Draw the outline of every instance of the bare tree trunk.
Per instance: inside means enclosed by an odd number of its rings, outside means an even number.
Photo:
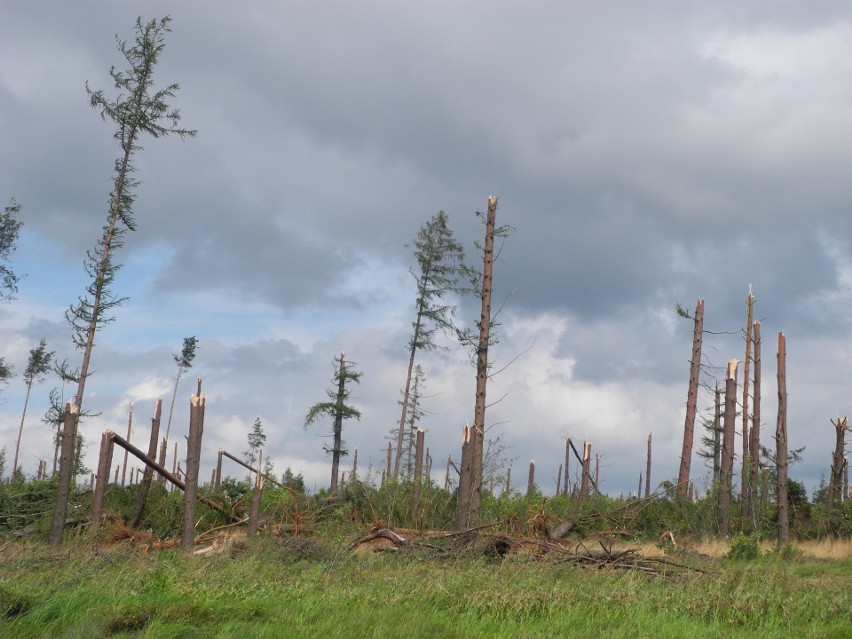
[[[640,471],[639,480],[637,491],[637,498],[641,500],[643,496],[642,490],[643,486],[643,475]]]
[[[493,274],[494,239],[498,198],[490,195],[488,202],[486,221],[485,241],[483,249],[483,264],[481,302],[481,312],[479,324],[479,337],[477,350],[475,406],[473,430],[471,441],[471,456],[469,468],[470,478],[470,486],[464,501],[459,501],[457,515],[457,529],[467,528],[472,520],[478,519],[480,513],[483,470],[486,394],[489,367],[488,356],[490,341],[492,285]],[[465,473],[465,467],[463,463],[461,472]]]
[[[10,479],[14,479],[18,468],[19,453],[25,419],[32,386],[32,382],[26,384],[27,387],[25,399],[16,445],[14,459],[10,475]]]
[[[334,418],[333,433],[332,466],[330,492],[330,496],[333,497],[337,496],[338,486],[339,467],[342,445],[342,426],[343,416],[341,410],[337,410]],[[345,371],[345,354],[341,353],[339,360],[339,375],[337,397],[336,401],[338,405],[342,405],[345,395],[345,384],[346,380]]]
[[[838,416],[835,420],[830,420],[835,428],[836,434],[836,438],[835,449],[832,458],[831,470],[827,496],[827,504],[830,508],[836,501],[842,501],[842,492],[845,444],[845,435],[847,428],[847,417],[842,418]]]
[[[111,466],[112,462],[113,452],[112,437],[114,433],[110,430],[105,430],[102,434],[102,438],[99,455],[99,460],[97,474],[97,481],[93,497],[90,531],[93,537],[97,538],[102,524],[103,504]]]
[[[754,322],[752,339],[754,363],[753,384],[753,404],[751,426],[749,437],[750,471],[750,483],[751,493],[749,517],[753,530],[757,530],[757,521],[756,506],[758,499],[758,488],[760,461],[761,396],[762,372],[761,347],[760,322]]]
[[[132,399],[130,403],[128,422],[127,435],[127,441],[130,442],[131,440],[132,427],[133,409],[133,404]],[[121,487],[125,486],[126,475],[127,471],[128,456],[128,452],[125,450],[124,458],[122,467]]]
[[[534,460],[530,460],[529,465],[528,483],[526,497],[532,497],[535,491],[535,464]]]
[[[753,311],[754,298],[750,284],[747,299],[747,318],[745,336],[745,350],[743,384],[742,401],[742,448],[741,471],[741,518],[745,526],[750,510],[750,460],[749,445],[750,441],[749,436],[750,431],[749,424],[749,410],[750,364],[752,360],[752,345]]]
[[[385,481],[389,481],[391,477],[391,461],[393,452],[392,443],[388,440],[387,455],[387,464],[385,476]]]
[[[652,453],[652,433],[649,431],[647,439],[647,456],[645,480],[645,496],[650,495],[651,481]]]
[[[401,416],[399,426],[396,453],[394,460],[393,475],[394,480],[398,480],[403,446],[406,413],[408,409],[411,383],[415,360],[417,338],[422,324],[423,307],[420,306],[417,312],[409,360],[405,385],[403,395]],[[423,278],[427,278],[427,274],[424,274]]]
[[[565,458],[564,467],[563,490],[563,495],[567,496],[570,490],[569,483],[569,463],[571,442],[570,438],[566,437]]]
[[[713,480],[714,490],[718,491],[720,487],[721,477],[721,444],[722,422],[722,411],[721,390],[717,381],[715,389],[714,410],[714,421],[713,425],[714,433],[714,455]]]
[[[263,484],[263,476],[262,472],[256,472],[255,479],[250,508],[248,525],[247,530],[247,537],[250,538],[256,534],[259,528],[260,508]],[[258,454],[258,468],[262,468],[262,460],[263,452],[261,448]]]
[[[184,495],[184,512],[182,532],[180,543],[181,549],[188,552],[193,549],[195,537],[195,519],[196,503],[203,431],[205,406],[205,397],[199,393],[190,397],[190,415],[189,434],[187,442],[187,453]]]
[[[591,444],[587,441],[585,441],[584,446],[582,462],[582,473],[580,491],[580,498],[585,499],[589,495],[590,473]]]
[[[214,488],[218,490],[221,487],[222,471],[223,451],[224,450],[220,448],[217,454],[217,462],[216,467],[214,471]]]
[[[778,337],[777,370],[778,398],[776,432],[776,456],[777,490],[776,499],[778,514],[777,524],[779,544],[784,545],[789,544],[790,540],[788,502],[788,455],[787,422],[786,360],[786,340],[783,332],[779,332]]]
[[[50,545],[57,548],[61,546],[73,472],[74,456],[76,440],[76,431],[79,410],[77,406],[69,402],[66,406],[65,418],[63,427],[57,493],[49,538]]]
[[[685,498],[687,492],[690,475],[692,451],[693,447],[695,418],[696,418],[703,333],[704,301],[700,297],[697,301],[694,318],[694,331],[689,383],[681,459],[678,480],[677,493],[679,498]]]
[[[460,530],[467,529],[470,521],[469,506],[471,497],[470,495],[472,487],[471,476],[471,467],[473,451],[473,428],[466,425],[463,430],[461,458],[459,469],[459,481],[457,493],[457,508],[456,527]]]
[[[445,492],[449,490],[449,486],[450,468],[453,462],[452,461],[451,455],[448,456],[445,478],[444,488]]]
[[[719,533],[723,536],[728,535],[730,524],[730,510],[732,494],[732,485],[735,425],[737,402],[736,394],[737,390],[737,360],[733,359],[728,362],[726,381],[724,425],[720,473],[721,479],[719,501]]]
[[[415,449],[414,470],[414,474],[412,492],[412,515],[414,522],[416,522],[421,492],[424,450],[424,445],[425,431],[417,428]]]
[[[133,522],[134,527],[138,527],[142,521],[151,484],[153,472],[150,467],[146,466],[140,486],[135,507],[135,512]],[[148,456],[153,462],[157,453],[157,444],[159,437],[159,431],[162,409],[162,399],[158,399],[155,408],[155,414],[151,421],[151,431],[149,443]]]
[[[562,464],[560,464],[557,472],[555,496],[559,496],[561,493],[562,467],[563,469]]]

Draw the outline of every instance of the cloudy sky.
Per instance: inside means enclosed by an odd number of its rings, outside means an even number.
[[[763,441],[775,431],[775,349],[779,330],[788,337],[789,444],[807,449],[790,474],[812,489],[828,471],[835,432],[828,419],[850,412],[848,364],[852,349],[850,239],[852,235],[852,144],[852,11],[846,2],[645,2],[491,2],[56,2],[0,0],[0,200],[21,202],[25,224],[12,267],[26,275],[15,302],[0,307],[1,353],[19,373],[0,394],[0,443],[12,458],[25,390],[21,376],[29,351],[44,337],[60,359],[79,365],[63,315],[87,285],[82,259],[101,234],[117,151],[113,127],[89,107],[83,84],[110,91],[109,67],[123,67],[114,37],[132,38],[135,18],[174,18],[155,81],[182,85],[173,103],[197,139],[145,139],[138,157],[137,231],[128,236],[114,290],[129,299],[98,336],[84,408],[101,413],[83,424],[92,467],[101,430],[125,431],[132,400],[136,442],[145,442],[156,398],[170,398],[176,370],[172,357],[187,335],[199,338],[199,355],[180,390],[173,431],[185,435],[190,394],[201,375],[207,400],[202,478],[207,478],[218,448],[241,454],[254,419],[261,417],[276,472],[292,466],[314,490],[327,485],[330,461],[322,448],[330,424],[302,428],[309,405],[324,400],[336,356],[343,350],[364,374],[351,399],[364,418],[345,425],[344,439],[359,450],[359,468],[382,468],[385,439],[397,420],[415,295],[408,244],[426,219],[443,209],[473,262],[482,230],[475,213],[499,195],[498,223],[514,226],[495,268],[495,307],[502,304],[500,342],[491,352],[499,373],[489,386],[489,438],[503,437],[519,487],[533,458],[544,492],[553,492],[566,436],[589,440],[601,458],[601,488],[614,495],[636,489],[649,430],[654,436],[653,483],[677,477],[693,324],[675,315],[676,303],[693,310],[697,297],[706,299],[705,381],[710,384],[729,358],[743,359],[746,297],[751,283],[763,332]],[[458,459],[460,430],[472,418],[475,380],[467,352],[446,339],[449,351],[419,358],[426,372],[426,439],[441,482],[448,454]],[[52,454],[47,427],[40,421],[57,380],[51,377],[33,391],[22,446],[22,461],[28,474]],[[475,299],[460,305],[459,321],[471,326],[479,314]],[[701,486],[708,472],[696,458],[693,475]]]

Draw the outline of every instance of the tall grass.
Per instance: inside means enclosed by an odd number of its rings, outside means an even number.
[[[743,564],[725,562],[709,573],[671,578],[650,577],[641,573],[598,570],[510,555],[501,561],[468,556],[426,560],[424,556],[352,555],[339,543],[263,538],[233,544],[215,556],[195,557],[172,551],[145,553],[119,546],[96,551],[79,541],[76,547],[56,555],[39,546],[28,546],[25,552],[0,552],[0,636],[8,637],[511,637],[847,637],[852,621],[852,561],[845,559],[838,574],[818,578],[819,566],[808,560],[785,562],[769,559]]]

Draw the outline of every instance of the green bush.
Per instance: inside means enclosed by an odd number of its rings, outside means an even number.
[[[740,533],[732,542],[729,551],[725,556],[726,559],[741,561],[754,561],[760,557],[759,543],[759,539],[757,535],[747,535]]]

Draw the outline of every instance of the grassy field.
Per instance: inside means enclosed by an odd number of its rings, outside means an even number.
[[[0,546],[0,637],[355,637],[363,639],[370,637],[653,637],[657,639],[709,637],[845,638],[852,636],[852,551],[848,542],[814,544],[793,560],[770,554],[749,562],[720,561],[700,564],[704,571],[655,576],[636,571],[600,570],[517,554],[501,559],[462,555],[436,557],[425,554],[356,554],[346,550],[345,540],[318,542],[307,540],[257,538],[250,543],[236,539],[223,544],[215,553],[191,557],[174,550],[147,552],[119,544],[97,549],[83,541],[73,541],[55,553],[36,543]],[[699,549],[719,555],[724,549],[717,544]],[[660,549],[647,547],[642,552],[660,555]]]

